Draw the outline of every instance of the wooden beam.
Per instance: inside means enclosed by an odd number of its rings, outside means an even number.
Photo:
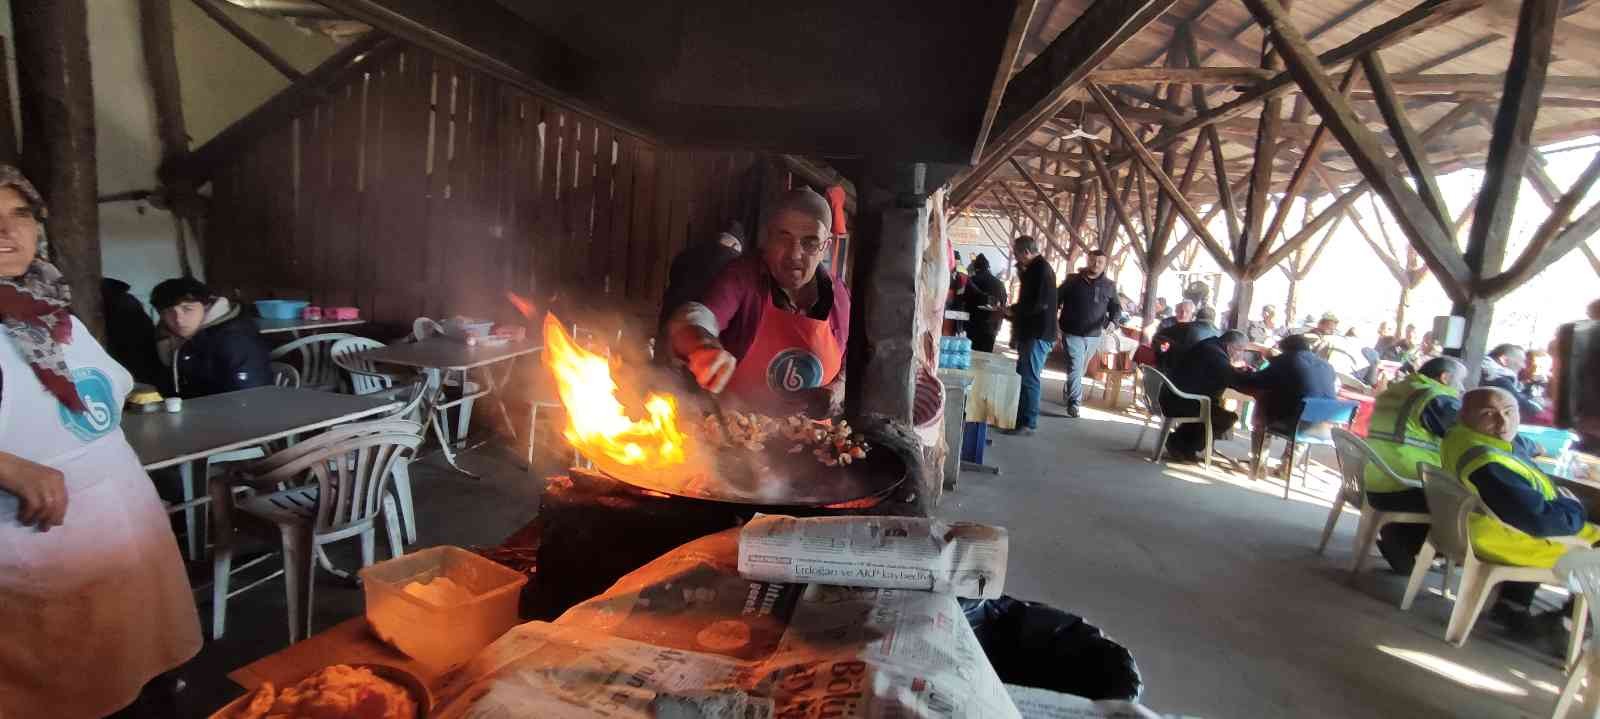
[[[1053,117],[1091,73],[1147,25],[1168,10],[1177,0],[1096,0],[1067,29],[1063,31],[1034,59],[1011,78],[994,119],[993,127],[1000,128],[985,147],[975,167],[958,181],[952,194],[954,209],[959,210],[974,195],[973,191],[1046,121]]]
[[[1100,186],[1103,190],[1113,215],[1130,237],[1139,237],[1138,232],[1134,228],[1123,204],[1115,197],[1115,193],[1110,189],[1115,187],[1115,182],[1107,165],[1088,140],[1080,140],[1089,156],[1101,181]],[[1101,237],[1101,247],[1106,246],[1106,237]]]
[[[1600,275],[1600,256],[1585,243],[1578,246],[1588,260],[1592,268],[1599,277]]]
[[[1091,74],[1089,81],[1099,85],[1120,84],[1164,84],[1168,83],[1214,85],[1250,85],[1269,80],[1277,74],[1273,70],[1256,67],[1198,67],[1182,68],[1160,67],[1137,67],[1120,69],[1098,70]]]
[[[1425,0],[1414,7],[1335,48],[1312,58],[1324,67],[1336,67],[1370,52],[1390,46],[1457,18],[1482,6],[1487,0]],[[1146,145],[1153,149],[1164,147],[1191,130],[1236,117],[1250,110],[1257,103],[1287,91],[1294,86],[1296,79],[1291,72],[1283,72],[1210,112],[1160,134]]]
[[[1243,0],[1253,15],[1268,30],[1290,73],[1378,194],[1383,198],[1408,238],[1424,258],[1449,296],[1456,300],[1465,299],[1471,275],[1444,223],[1427,209],[1414,191],[1391,172],[1388,158],[1382,151],[1375,136],[1355,114],[1330,81],[1322,64],[1276,0]],[[1439,0],[1418,7],[1449,5],[1450,0]]]
[[[1485,175],[1465,253],[1465,261],[1475,277],[1481,279],[1499,272],[1503,262],[1518,194],[1533,149],[1531,141],[1544,81],[1550,59],[1559,2],[1555,0],[1528,0],[1523,6],[1499,110],[1496,116],[1485,169]]]
[[[1210,232],[1204,221],[1146,147],[1126,120],[1122,118],[1100,87],[1091,83],[1089,87],[1090,96],[1101,106],[1110,120],[1113,128],[1130,148],[1139,164],[1154,178],[1161,191],[1166,194],[1175,209],[1199,238],[1206,249],[1228,274],[1237,280],[1239,267],[1229,257],[1226,251]]]
[[[1515,262],[1505,271],[1483,279],[1479,287],[1480,293],[1493,297],[1501,296],[1526,282],[1578,245],[1584,243],[1595,230],[1594,226],[1584,225],[1589,213],[1569,227],[1563,227],[1600,177],[1600,154],[1597,154],[1572,187],[1557,200],[1546,220],[1540,226]]]
[[[1403,285],[1407,282],[1407,271],[1401,267],[1400,262],[1395,258],[1374,239],[1362,223],[1362,218],[1354,207],[1346,207],[1345,212],[1352,221],[1358,232],[1370,247],[1381,262],[1396,280]],[[1381,217],[1377,220],[1381,223]]]
[[[202,185],[233,154],[248,146],[267,132],[278,128],[297,114],[320,100],[325,92],[353,74],[372,66],[401,48],[402,43],[372,31],[342,48],[302,78],[220,132],[210,140],[184,158],[175,158],[163,162],[159,173],[166,183],[182,179]]]
[[[216,0],[193,0],[194,4],[204,13],[231,35],[292,82],[297,81],[304,75],[269,46],[240,25],[216,4]]]
[[[1406,111],[1395,91],[1379,53],[1373,52],[1364,56],[1361,61],[1381,114],[1418,191],[1423,204],[1436,216],[1442,225],[1450,226],[1451,217],[1437,183],[1433,168],[1427,157],[1426,149],[1406,115]]]
[[[1189,155],[1182,179],[1179,183],[1178,190],[1180,195],[1187,197],[1193,184],[1197,177],[1199,168],[1208,150],[1209,141],[1203,133],[1197,140],[1196,146],[1192,150]],[[1169,210],[1158,230],[1156,237],[1160,239],[1163,246],[1167,243],[1172,232],[1178,215],[1170,198],[1167,198]],[[1206,223],[1209,219],[1201,218]]]
[[[1069,220],[1049,197],[1040,185],[1017,159],[1014,157],[1009,160],[1016,170],[1028,183],[1038,196],[1041,203],[1049,209],[1056,221],[1065,227],[1074,245],[1083,251],[1088,251],[1089,246],[1079,234],[1073,222]]]
[[[1299,196],[1306,180],[1310,177],[1317,164],[1321,147],[1329,136],[1327,123],[1323,122],[1318,128],[1299,163],[1292,174],[1284,193],[1284,198],[1293,198]],[[1268,226],[1265,237],[1270,238],[1276,237],[1283,231],[1291,203],[1287,202],[1280,206]],[[1346,72],[1339,86],[1340,94],[1347,95],[1352,90],[1359,75],[1359,68],[1353,64]],[[1256,260],[1264,258],[1265,252],[1259,249],[1254,257],[1250,258],[1251,272],[1259,276],[1265,269],[1256,265]],[[1264,243],[1262,247],[1270,247],[1270,239]]]
[[[1021,51],[1023,42],[1027,36],[1027,29],[1040,0],[1020,0],[1016,5],[1005,41],[1002,45],[1000,58],[996,64],[996,71],[987,100],[973,150],[971,161],[975,163],[981,159],[983,149],[994,126],[994,122]]]

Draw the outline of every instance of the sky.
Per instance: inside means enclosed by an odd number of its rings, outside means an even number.
[[[1354,326],[1363,337],[1374,338],[1378,322],[1394,320],[1400,294],[1399,284],[1350,222],[1345,221],[1307,278],[1298,285],[1297,314],[1318,316],[1330,310],[1339,316],[1343,326]],[[1531,347],[1545,347],[1560,324],[1583,318],[1586,304],[1600,297],[1600,279],[1581,252],[1574,250],[1496,304],[1490,344],[1509,342]],[[1600,149],[1600,137],[1542,147],[1547,170],[1562,191],[1571,186]],[[1519,192],[1506,263],[1509,267],[1550,212],[1530,184],[1524,182]],[[1431,274],[1411,294],[1406,321],[1418,323],[1419,335],[1431,327],[1432,317],[1448,314],[1451,304]],[[1480,170],[1460,170],[1437,178],[1452,217],[1461,211],[1478,191],[1484,175]],[[1276,304],[1281,316],[1288,289],[1288,277],[1276,270],[1256,281],[1252,316],[1258,316],[1262,304]],[[964,219],[951,229],[958,248],[968,260],[975,251],[984,251],[998,265],[998,252]],[[1376,213],[1371,192],[1354,205],[1364,218],[1381,217],[1404,260],[1405,240],[1380,200]],[[1130,260],[1120,276],[1120,290],[1137,299],[1143,278]],[[1162,275],[1159,294],[1175,301],[1180,295],[1180,281],[1175,270]],[[1218,267],[1202,250],[1194,270],[1216,272]],[[1232,284],[1224,277],[1219,303],[1224,308],[1232,298]],[[1579,205],[1574,218],[1594,204],[1600,192],[1594,192]],[[1220,217],[1210,227],[1215,236],[1226,237],[1226,228]],[[1384,242],[1376,224],[1369,221],[1366,226],[1376,241]],[[1299,224],[1301,207],[1294,208],[1289,225]],[[1313,205],[1318,211],[1332,202],[1326,195]],[[1458,239],[1463,245],[1471,225],[1464,226]],[[1590,247],[1600,249],[1600,242],[1590,239]],[[1179,221],[1176,238],[1186,230]]]

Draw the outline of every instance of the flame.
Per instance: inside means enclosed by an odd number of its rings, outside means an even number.
[[[633,468],[660,469],[685,464],[687,439],[678,426],[676,401],[670,396],[652,393],[644,401],[645,418],[637,420],[631,419],[616,395],[618,387],[611,375],[609,359],[576,345],[554,314],[547,314],[544,321],[545,360],[555,379],[568,419],[564,435],[573,446],[594,461],[607,460]]]

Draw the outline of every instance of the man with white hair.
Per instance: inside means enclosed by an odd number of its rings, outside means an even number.
[[[698,301],[685,303],[667,322],[672,352],[685,362],[699,384],[712,393],[728,392],[741,406],[773,415],[807,410],[812,416],[833,416],[840,411],[845,389],[844,356],[849,329],[850,299],[847,289],[820,266],[832,244],[832,210],[826,199],[805,188],[785,192],[765,215],[758,250],[731,262],[720,272]]]

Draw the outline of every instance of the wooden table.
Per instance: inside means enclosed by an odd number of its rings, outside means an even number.
[[[412,343],[399,343],[358,353],[352,357],[367,361],[411,367],[430,372],[461,373],[462,397],[448,402],[440,402],[445,382],[438,382],[440,394],[428,400],[428,406],[441,412],[475,399],[490,395],[509,378],[514,359],[543,350],[543,345],[531,339],[470,345],[458,340],[441,336],[437,336]],[[456,441],[452,442],[443,421],[431,422],[446,460],[457,471],[468,476],[477,476],[460,467],[457,460],[455,443],[465,444],[467,422],[464,418]],[[468,393],[467,373],[476,369],[483,369],[484,384],[480,390]],[[503,401],[496,397],[503,418],[514,439],[517,434]],[[501,377],[496,377],[490,366],[502,363],[508,365]]]
[[[140,414],[124,412],[121,426],[125,436],[146,471],[178,465],[184,501],[168,510],[185,512],[190,559],[199,559],[200,544],[196,508],[214,500],[211,496],[197,497],[195,477],[205,478],[205,462],[209,457],[396,410],[402,404],[389,399],[266,386],[183,401],[183,412]],[[228,511],[229,501],[212,504],[215,524],[215,513]]]
[[[259,318],[257,322],[260,334],[289,333],[297,339],[302,331],[319,330],[363,324],[367,321],[361,319],[347,320],[326,319],[322,320],[290,319],[273,319]]]

